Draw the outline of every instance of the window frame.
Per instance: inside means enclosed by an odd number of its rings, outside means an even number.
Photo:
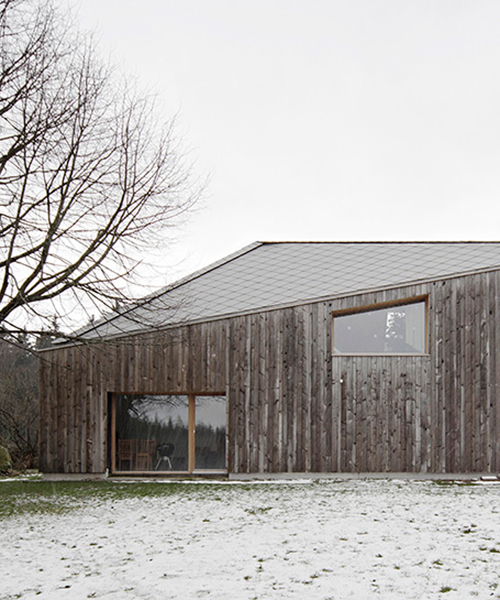
[[[148,476],[163,477],[212,474],[221,475],[227,474],[228,456],[228,406],[226,392],[177,392],[161,392],[157,393],[147,392],[143,393],[135,392],[111,392],[109,396],[110,406],[110,430],[108,434],[110,453],[109,467],[111,476],[125,476],[130,477],[147,475]],[[119,470],[116,461],[117,440],[116,435],[116,414],[118,397],[124,395],[131,395],[188,396],[188,469],[183,471],[177,470],[165,471]],[[196,428],[196,398],[215,396],[224,397],[226,402],[226,427],[225,460],[226,467],[222,469],[197,469],[195,464],[196,456],[195,446]]]
[[[335,310],[331,311],[331,355],[339,357],[354,356],[401,357],[412,357],[417,356],[422,357],[429,356],[429,294],[414,296],[400,299],[375,303]],[[420,303],[424,303],[424,343],[425,347],[423,352],[360,352],[340,352],[335,350],[334,343],[334,334],[335,318],[343,316],[377,311],[400,306],[405,306]]]

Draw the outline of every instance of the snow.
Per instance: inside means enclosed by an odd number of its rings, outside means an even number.
[[[134,483],[140,493],[114,498],[89,494],[76,508],[60,514],[16,515],[2,519],[0,534],[0,600],[17,598],[60,599],[182,599],[211,598],[219,600],[288,599],[365,599],[500,598],[500,484],[442,485],[427,481],[360,480],[356,481],[330,481],[191,483]],[[154,492],[143,495],[145,484]]]

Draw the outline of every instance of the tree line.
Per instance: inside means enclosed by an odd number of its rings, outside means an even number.
[[[3,336],[0,341],[0,445],[8,449],[15,468],[20,470],[36,468],[38,459],[38,361],[35,351],[43,346],[50,344],[50,340],[39,338],[34,344],[27,336],[20,334],[16,336]]]

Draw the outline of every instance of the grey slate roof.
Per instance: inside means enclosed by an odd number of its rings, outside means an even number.
[[[258,242],[166,288],[139,307],[100,323],[86,334],[90,337],[117,336],[147,329],[244,313],[275,307],[292,305],[384,288],[400,286],[414,282],[434,280],[479,271],[500,268],[500,242]]]

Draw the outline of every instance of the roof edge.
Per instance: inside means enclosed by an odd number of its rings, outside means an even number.
[[[151,295],[155,298],[163,294],[181,286],[191,281],[200,277],[213,270],[242,256],[267,243],[267,242],[256,241],[218,260],[182,278]]]
[[[499,244],[500,240],[393,240],[389,241],[385,240],[338,240],[334,241],[324,240],[278,240],[276,241],[268,240],[266,241],[255,242],[261,245],[272,244],[323,244],[338,245],[347,244],[351,245],[356,244],[382,244],[386,245],[391,244],[445,244],[449,245],[462,244]]]
[[[96,332],[102,326],[124,316],[140,307],[147,305],[148,303],[169,292],[186,284],[191,281],[200,277],[211,271],[240,257],[241,256],[250,252],[264,244],[264,242],[256,241],[231,254],[215,262],[211,263],[207,266],[192,273],[155,292],[146,296],[139,302],[131,306],[124,311],[118,312],[110,317],[101,320],[89,327],[78,330],[78,335],[83,336],[92,332]],[[66,342],[62,341],[61,346]]]
[[[290,308],[324,302],[334,301],[340,298],[348,298],[370,293],[407,288],[411,286],[431,284],[441,281],[496,271],[500,271],[500,265],[481,269],[452,273],[442,277],[414,279],[402,282],[396,285],[390,285],[361,289],[345,293],[341,293],[315,297],[310,299],[252,308],[244,311],[216,315],[184,321],[180,321],[159,327],[150,327],[145,329],[119,333],[110,336],[78,340],[62,341],[60,345],[38,350],[41,352],[60,349],[67,347],[89,344],[95,344],[108,341],[110,342],[133,337],[204,322],[210,322],[242,316]],[[265,242],[256,242],[251,246],[265,244]]]

